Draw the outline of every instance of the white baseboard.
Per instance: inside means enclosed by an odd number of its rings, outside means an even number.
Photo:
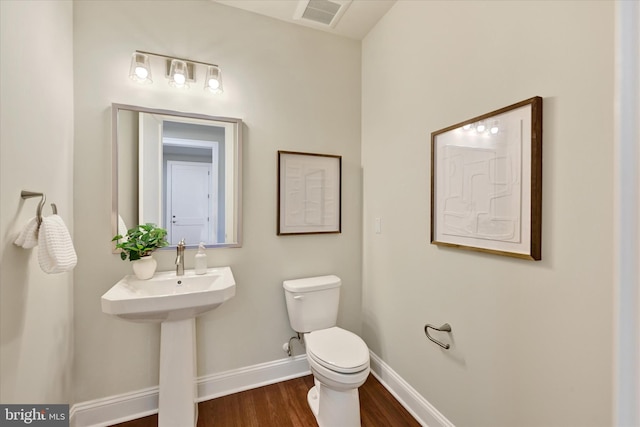
[[[198,378],[197,382],[198,392],[198,402],[200,402],[235,393],[259,387],[311,374],[309,366],[306,358],[306,354],[296,356],[292,357],[220,373]]]
[[[310,374],[308,363],[304,354],[290,358],[287,358],[203,377],[197,378],[198,402],[203,401],[267,385]],[[158,386],[142,390],[76,404],[70,409],[70,425],[74,427],[104,427],[158,413]]]
[[[456,427],[450,421],[394,371],[374,353],[370,351],[371,359],[371,372],[380,382],[398,401],[422,426],[429,427]]]
[[[310,374],[306,354],[201,377],[197,379],[198,402],[204,401]],[[158,386],[142,390],[80,403],[73,405],[70,411],[71,427],[104,427],[158,413]],[[381,383],[414,417],[424,427],[456,427],[373,352],[371,352],[371,372]]]
[[[80,403],[73,405],[70,411],[70,425],[77,427],[99,427],[108,426],[157,413],[158,409],[158,386],[137,391]]]

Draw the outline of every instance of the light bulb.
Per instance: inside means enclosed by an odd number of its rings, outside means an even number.
[[[466,131],[470,129],[471,129],[471,124],[467,124],[462,127],[462,129]]]
[[[218,80],[214,78],[212,78],[208,80],[208,88],[211,90],[215,90],[219,88],[220,84]]]
[[[490,133],[495,135],[496,134],[498,133],[499,129],[498,127],[494,125],[490,129]]]
[[[176,73],[175,75],[174,73],[173,79],[176,84],[177,85],[181,86],[185,84],[186,79],[184,75],[185,74]]]
[[[486,127],[483,123],[479,123],[476,128],[476,131],[480,133],[484,132],[486,128]]]
[[[143,80],[147,78],[149,73],[149,71],[145,68],[141,66],[137,66],[135,69],[135,74],[138,78]]]

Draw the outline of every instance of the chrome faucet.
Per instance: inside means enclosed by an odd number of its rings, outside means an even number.
[[[184,238],[178,243],[177,248],[177,257],[175,262],[176,266],[176,275],[179,276],[183,276],[184,274],[184,258],[185,242]]]

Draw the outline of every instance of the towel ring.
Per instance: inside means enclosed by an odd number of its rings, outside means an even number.
[[[46,200],[46,196],[44,193],[34,192],[23,190],[21,192],[21,198],[26,199],[36,197],[41,197],[41,200],[38,205],[36,215],[36,220],[39,228],[42,222],[42,209],[44,205]],[[57,214],[57,206],[53,203],[51,203],[52,210],[54,215]]]
[[[451,326],[447,323],[446,323],[439,327],[439,328],[432,325],[428,324],[425,325],[424,330],[425,334],[429,340],[435,343],[441,347],[445,349],[449,349],[451,345],[447,344],[444,344],[441,342],[433,338],[429,335],[428,329],[431,328],[437,331],[446,332],[451,332],[452,330]]]

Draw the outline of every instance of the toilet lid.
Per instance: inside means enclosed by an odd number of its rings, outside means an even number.
[[[305,336],[307,352],[317,363],[333,371],[344,373],[352,373],[365,370],[369,363],[369,352],[368,348],[362,339],[358,336],[346,330],[336,327],[311,332]]]

